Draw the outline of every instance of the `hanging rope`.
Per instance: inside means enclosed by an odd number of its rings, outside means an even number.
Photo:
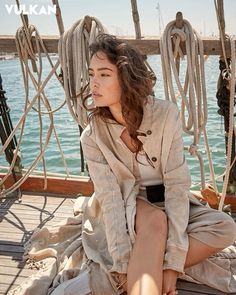
[[[89,81],[88,71],[89,61],[89,46],[95,39],[98,34],[106,31],[98,19],[86,16],[85,18],[78,21],[67,31],[60,37],[58,51],[63,73],[64,88],[67,104],[72,116],[79,125],[83,128],[87,125],[87,113],[82,104],[82,99],[83,95],[87,95],[88,91],[82,94],[82,90],[88,85]]]
[[[209,149],[207,135],[205,129],[207,121],[207,101],[205,79],[204,60],[203,43],[200,37],[195,30],[193,30],[189,22],[183,19],[181,13],[177,13],[178,22],[182,22],[180,27],[180,23],[176,28],[176,21],[170,22],[166,27],[160,41],[161,58],[164,84],[165,98],[172,101],[177,104],[177,96],[181,96],[181,108],[182,126],[185,133],[193,136],[193,141],[189,149],[190,155],[196,155],[200,163],[201,181],[202,190],[205,188],[205,181],[204,162],[198,148],[199,141],[203,131],[205,143],[207,147],[207,152],[211,178],[214,188],[217,192],[213,165]],[[182,84],[179,75],[179,59],[184,57],[180,44],[185,44],[186,50],[187,68],[184,82]],[[175,81],[178,90],[178,94],[174,93],[176,92],[173,83]]]
[[[53,113],[59,110],[65,105],[65,101],[58,107],[56,109],[52,110],[48,99],[45,94],[45,87],[53,75],[55,75],[60,83],[60,79],[56,72],[59,65],[59,61],[54,65],[46,49],[38,31],[34,26],[28,25],[28,21],[22,16],[23,26],[17,30],[16,37],[16,45],[18,53],[22,71],[25,90],[25,102],[24,113],[18,122],[0,151],[0,155],[4,152],[10,142],[15,135],[19,127],[21,127],[18,142],[14,156],[8,172],[0,182],[0,187],[10,174],[14,166],[23,136],[25,123],[27,114],[33,109],[38,115],[40,137],[39,135],[40,150],[38,155],[22,178],[15,183],[10,189],[2,191],[0,195],[5,195],[9,194],[21,186],[30,174],[36,167],[41,160],[43,164],[44,176],[44,187],[46,190],[47,184],[47,177],[46,166],[44,156],[45,151],[53,131],[63,161],[67,176],[69,176],[68,168],[65,159],[54,125]],[[42,53],[45,54],[52,69],[44,81],[42,79],[42,75],[43,71],[42,66]],[[43,126],[42,115],[47,115],[50,121],[50,122],[46,136],[45,141],[43,141]],[[30,79],[36,91],[36,94],[30,102],[29,97],[29,85]],[[32,44],[33,37],[35,41],[36,51]],[[30,60],[32,63],[33,73],[29,65]],[[35,105],[36,101],[38,106],[36,109]],[[42,111],[42,109],[46,109],[46,111]],[[16,2],[19,6],[19,1]]]

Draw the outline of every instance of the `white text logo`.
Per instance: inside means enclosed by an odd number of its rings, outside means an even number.
[[[36,4],[34,5],[31,4],[26,6],[27,5],[21,4],[19,5],[19,9],[17,5],[11,5],[5,4],[6,9],[8,13],[9,14],[13,13],[13,12],[18,15],[22,14],[20,13],[27,15],[47,15],[56,14],[56,5],[50,6],[51,5],[43,6],[45,5],[40,6]]]

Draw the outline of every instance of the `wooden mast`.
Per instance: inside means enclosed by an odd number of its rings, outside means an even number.
[[[225,140],[226,151],[226,155],[228,155],[228,146],[229,122],[229,117],[230,109],[229,111],[230,99],[230,91],[228,85],[229,81],[222,76],[223,71],[230,72],[230,65],[231,59],[230,57],[232,53],[228,51],[226,52],[224,49],[226,43],[229,43],[226,37],[225,29],[224,6],[223,0],[217,0],[217,4],[218,24],[222,48],[220,56],[220,69],[221,71],[218,82],[218,89],[217,93],[218,103],[219,107],[222,102],[219,102],[219,99],[224,100],[224,107],[220,108],[219,112],[224,118]],[[227,188],[227,192],[235,194],[236,190],[236,163],[235,161],[230,171],[228,183]],[[236,155],[235,150],[235,135],[233,131],[232,147],[231,158],[231,165],[234,160]]]
[[[136,0],[131,0],[132,14],[135,28],[136,38],[137,39],[141,39],[141,31],[139,19],[139,15],[138,11],[137,2]]]
[[[52,0],[52,2],[55,6],[56,4],[56,16],[59,32],[61,36],[64,32],[64,26],[61,14],[61,10],[59,5],[58,0]]]

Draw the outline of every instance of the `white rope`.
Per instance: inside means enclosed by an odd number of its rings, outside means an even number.
[[[57,63],[43,83],[41,87],[39,88],[38,93],[34,96],[32,100],[28,105],[26,103],[26,107],[24,113],[18,122],[8,138],[0,151],[0,155],[4,153],[5,150],[16,133],[16,132],[20,126],[21,127],[20,132],[20,136],[18,142],[18,144],[14,153],[14,156],[11,164],[9,168],[9,171],[3,178],[0,182],[0,186],[2,185],[10,174],[14,166],[22,139],[24,128],[25,120],[27,115],[31,109],[38,97],[42,92],[47,83],[56,70],[59,65],[59,60]],[[31,173],[43,156],[42,151],[34,161],[28,171],[28,173],[25,173],[23,177],[18,181],[9,189],[6,191],[2,191],[0,195],[13,193],[12,192],[15,190],[20,187],[27,178],[30,173]],[[49,130],[45,141],[46,144],[43,150],[44,151],[49,141],[52,130],[52,126],[49,126]]]
[[[51,137],[52,131],[54,133],[65,169],[67,175],[69,176],[68,168],[65,159],[57,134],[53,121],[53,113],[63,107],[65,103],[64,101],[55,111],[51,109],[50,103],[45,94],[45,87],[53,75],[57,77],[60,83],[60,81],[56,71],[59,65],[59,61],[54,65],[48,53],[38,32],[34,26],[30,25],[28,27],[24,26],[18,29],[16,35],[16,44],[22,71],[25,91],[25,105],[23,114],[0,151],[0,156],[4,152],[8,145],[20,127],[20,133],[16,149],[15,148],[13,159],[8,172],[0,181],[0,185],[4,185],[3,184],[14,168],[24,133],[24,128],[27,115],[32,110],[36,111],[38,115],[39,125],[39,134],[40,151],[38,155],[22,178],[15,183],[12,187],[7,190],[2,190],[1,195],[11,194],[16,189],[20,187],[37,165],[42,160],[44,173],[44,187],[46,190],[47,184],[47,172],[44,157],[44,153]],[[52,69],[44,81],[42,81],[42,55],[41,48],[43,49],[43,53],[45,53],[50,65]],[[48,115],[50,123],[46,137],[45,142],[43,142],[43,127],[42,114]],[[30,102],[29,98],[29,80],[30,78],[36,91],[36,94]],[[35,39],[38,62],[38,66],[36,62],[36,56],[31,42],[33,34]],[[36,74],[33,74],[29,64],[29,59],[31,60],[33,69]],[[41,103],[46,108],[47,112],[41,112]],[[38,102],[38,110],[34,107],[36,102]]]
[[[2,191],[1,195],[9,194],[21,186],[30,174],[36,167],[41,160],[43,164],[44,174],[44,187],[46,190],[47,182],[47,176],[46,166],[44,158],[44,153],[48,144],[53,130],[63,161],[67,176],[69,176],[68,169],[55,128],[53,124],[53,113],[60,109],[65,103],[54,110],[51,109],[50,104],[45,94],[44,89],[51,77],[55,74],[59,80],[56,71],[59,65],[59,60],[54,66],[50,58],[39,34],[35,27],[31,25],[26,26],[25,19],[22,19],[24,26],[17,31],[16,36],[16,43],[22,71],[26,97],[24,113],[18,122],[4,145],[0,151],[0,156],[4,152],[10,142],[20,127],[20,133],[18,142],[11,165],[8,172],[0,181],[0,186],[4,183],[14,167],[21,142],[23,137],[25,121],[27,115],[32,109],[38,113],[39,120],[40,142],[40,150],[38,155],[22,178],[15,183],[11,188]],[[59,51],[64,77],[64,82],[67,104],[72,115],[80,124],[83,128],[87,123],[87,115],[82,105],[81,94],[81,90],[88,84],[89,80],[88,74],[89,52],[88,47],[98,34],[106,31],[97,19],[91,17],[92,25],[89,34],[85,28],[85,21],[81,20],[75,23],[70,30],[64,33],[59,42]],[[42,68],[41,47],[47,57],[52,69],[48,76],[43,82],[42,79]],[[42,133],[43,124],[41,116],[44,114],[48,115],[50,120],[50,124],[45,141],[43,143],[43,131]],[[30,78],[37,93],[29,102],[29,78]],[[33,34],[35,39],[38,56],[38,68],[36,62],[36,56],[31,41]],[[34,71],[37,73],[37,81],[28,64],[29,57],[31,60]],[[47,110],[46,112],[41,109],[41,102]],[[38,109],[35,108],[35,102],[38,102]]]
[[[187,20],[183,20],[183,25],[182,29],[176,28],[176,21],[169,22],[166,27],[160,41],[161,59],[165,94],[165,98],[172,101],[177,104],[177,97],[181,96],[181,107],[182,127],[185,133],[193,136],[193,141],[189,149],[190,155],[196,155],[200,163],[201,179],[201,184],[202,188],[205,188],[205,180],[204,163],[201,155],[198,150],[198,146],[202,132],[204,131],[204,137],[207,148],[208,162],[209,162],[211,179],[215,190],[217,191],[213,166],[207,139],[206,129],[207,117],[207,100],[205,80],[204,58],[203,43],[200,37]],[[180,46],[181,42],[185,44],[186,50],[187,67],[185,79],[182,84],[179,77],[179,57],[183,58],[184,55]],[[178,93],[177,95],[173,84],[173,78],[177,86]]]
[[[83,128],[87,125],[87,113],[82,104],[82,96],[88,94],[88,90],[85,94],[80,94],[84,88],[89,82],[88,70],[89,62],[89,46],[95,39],[98,34],[106,32],[104,28],[98,19],[91,17],[92,26],[89,33],[86,28],[86,24],[84,18],[78,21],[67,31],[62,35],[59,41],[58,51],[63,73],[64,87],[66,100],[71,114],[75,121]]]

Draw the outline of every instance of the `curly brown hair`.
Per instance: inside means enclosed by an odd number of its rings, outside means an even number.
[[[99,52],[103,52],[111,63],[117,66],[119,79],[122,91],[120,104],[121,103],[122,114],[126,123],[126,127],[133,141],[133,143],[136,148],[136,154],[142,149],[142,143],[138,140],[137,135],[138,135],[137,131],[141,123],[143,116],[143,108],[148,96],[152,94],[153,86],[153,80],[150,72],[146,65],[143,57],[137,49],[111,35],[105,34],[99,34],[94,42],[89,46],[91,57]],[[104,120],[109,119],[114,119],[108,107],[98,107],[89,112],[89,121],[95,116],[98,116]],[[87,99],[92,95],[90,94],[83,99],[83,104],[86,109]]]

